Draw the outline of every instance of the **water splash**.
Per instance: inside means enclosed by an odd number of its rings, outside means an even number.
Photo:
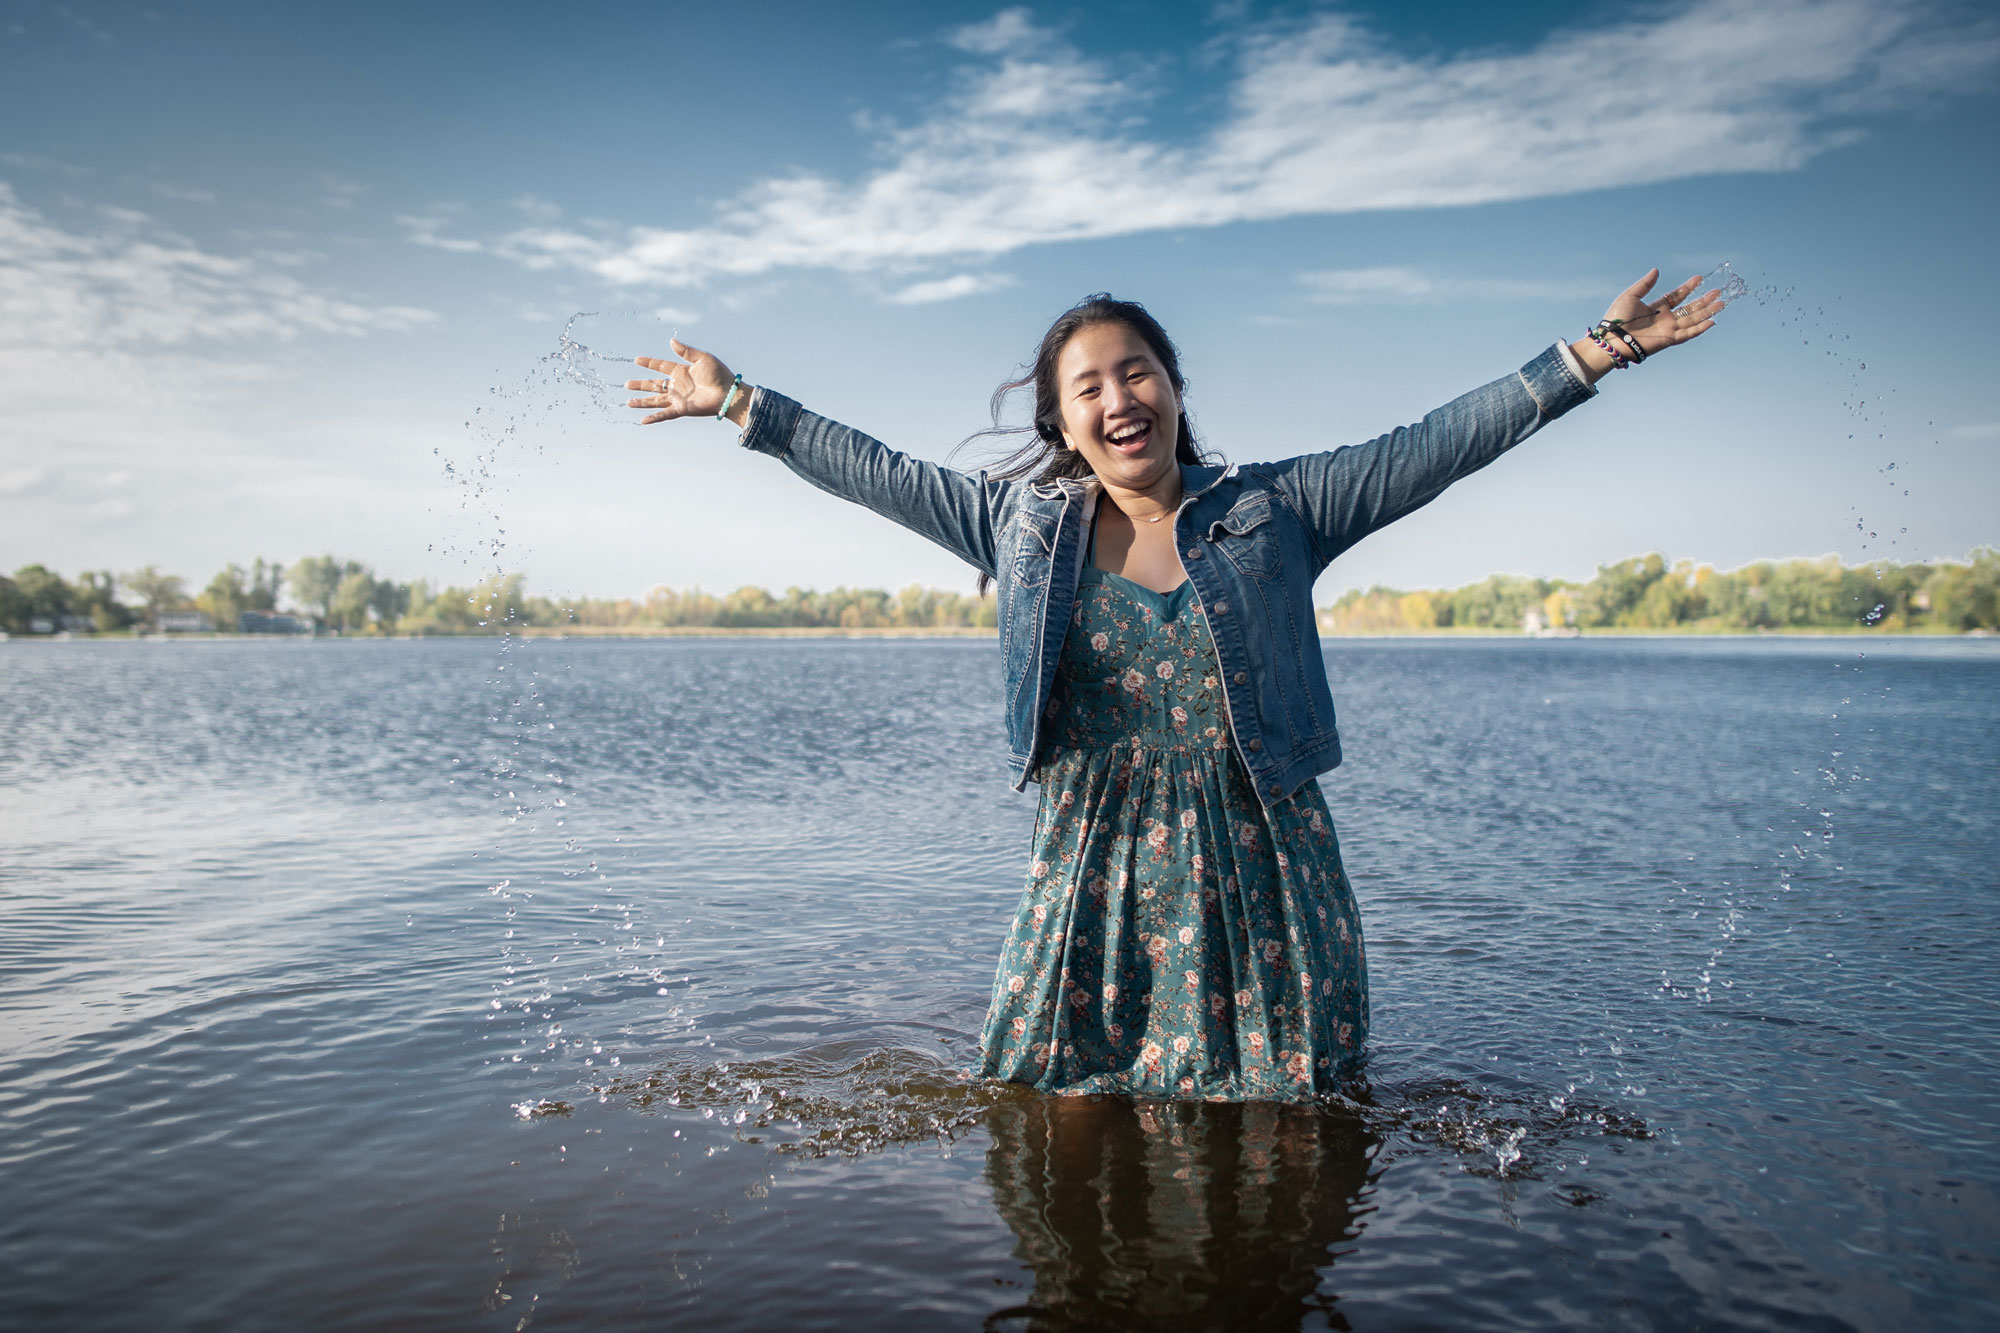
[[[636,373],[633,356],[603,352],[580,340],[575,334],[579,322],[602,318],[600,312],[577,312],[568,319],[559,335],[557,348],[542,359],[554,382],[582,389],[595,408],[616,418],[636,424],[637,418],[622,412],[630,395],[624,387],[625,379]],[[606,379],[599,366],[607,363],[618,368],[619,376],[615,381]],[[669,337],[678,337],[675,330]]]
[[[1752,290],[1746,280],[1735,271],[1731,261],[1723,261],[1703,277],[1702,286],[1720,298],[1725,307],[1744,297],[1752,294]]]
[[[1527,1088],[1496,1090],[1448,1079],[1375,1087],[1349,1103],[1386,1142],[1381,1161],[1443,1149],[1460,1157],[1467,1173],[1506,1179],[1539,1179],[1564,1172],[1579,1157],[1578,1146],[1596,1139],[1643,1141],[1658,1137],[1656,1132],[1638,1115],[1578,1096],[1575,1083],[1556,1094]]]
[[[549,1061],[594,1066],[602,1048],[588,1037],[564,1033],[563,1017],[577,1018],[569,993],[594,976],[647,985],[665,997],[670,930],[651,925],[638,905],[598,896],[616,892],[608,851],[581,832],[592,815],[573,780],[566,782],[555,746],[568,667],[543,668],[537,637],[523,633],[524,581],[519,571],[528,554],[505,517],[514,487],[542,467],[563,465],[566,437],[612,424],[637,425],[625,406],[631,358],[602,349],[603,333],[664,344],[672,334],[661,313],[579,311],[564,322],[552,347],[512,380],[496,371],[486,397],[463,421],[467,448],[435,450],[449,497],[447,529],[431,550],[460,564],[474,581],[464,604],[468,622],[498,636],[494,658],[487,663],[485,727],[467,738],[477,752],[455,762],[454,782],[477,773],[494,805],[498,837],[477,856],[502,863],[483,880],[496,910],[491,921],[494,951],[486,1015],[498,1059],[535,1071]],[[662,1025],[670,1032],[685,1026],[683,1006],[669,1001]],[[528,1101],[529,1117],[556,1114]]]
[[[995,1105],[1036,1095],[1017,1085],[975,1080],[933,1055],[903,1048],[873,1049],[853,1044],[831,1044],[779,1057],[709,1064],[683,1054],[643,1074],[608,1077],[590,1086],[601,1101],[617,1100],[634,1108],[653,1111],[686,1110],[733,1127],[745,1143],[768,1143],[779,1152],[809,1156],[853,1155],[893,1145],[933,1141],[948,1145]]]

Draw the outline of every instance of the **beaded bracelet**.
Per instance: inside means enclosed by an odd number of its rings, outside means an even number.
[[[716,416],[716,420],[725,420],[735,401],[742,387],[742,375],[737,373],[722,405]]]
[[[1615,369],[1627,369],[1630,361],[1609,343],[1601,330],[1601,326],[1593,326],[1586,332],[1593,342],[1612,359]]]
[[[1630,349],[1632,363],[1636,365],[1642,363],[1650,354],[1645,351],[1634,336],[1624,327],[1624,321],[1617,319],[1606,319],[1600,323],[1607,331],[1615,335]]]

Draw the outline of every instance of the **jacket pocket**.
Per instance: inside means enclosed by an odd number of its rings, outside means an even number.
[[[1268,494],[1256,494],[1243,499],[1210,528],[1210,539],[1227,560],[1243,574],[1261,580],[1277,580],[1282,575],[1282,554],[1277,526],[1272,520],[1272,503]]]
[[[1022,586],[1046,586],[1052,564],[1056,520],[1054,516],[1039,521],[1024,511],[1017,521],[1019,527],[1012,564],[1013,579]]]

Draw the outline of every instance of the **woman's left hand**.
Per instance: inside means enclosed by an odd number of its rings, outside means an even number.
[[[1659,298],[1648,301],[1647,296],[1661,276],[1656,267],[1619,295],[1606,311],[1606,322],[1619,322],[1648,358],[1670,347],[1692,340],[1714,326],[1714,317],[1724,306],[1722,293],[1712,290],[1686,305],[1681,305],[1700,285],[1703,277],[1696,275]],[[1614,369],[1618,363],[1593,337],[1587,336],[1569,345],[1592,383]],[[1607,335],[1608,344],[1626,354],[1621,342]]]
[[[1646,297],[1661,276],[1655,267],[1610,303],[1605,320],[1621,322],[1626,332],[1634,337],[1648,356],[1693,339],[1714,326],[1714,316],[1724,306],[1721,294],[1713,289],[1685,307],[1680,305],[1702,284],[1702,275],[1697,275],[1650,303]]]

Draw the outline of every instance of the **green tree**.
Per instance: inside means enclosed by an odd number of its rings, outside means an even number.
[[[133,619],[132,611],[117,599],[117,581],[109,570],[99,571],[84,571],[72,587],[72,614],[89,615],[95,629],[101,633],[129,627]]]
[[[327,605],[327,618],[331,627],[342,633],[353,633],[368,627],[370,606],[375,594],[375,581],[371,571],[350,565],[343,573]]]
[[[1634,613],[1649,588],[1666,574],[1666,560],[1656,552],[1599,567],[1596,577],[1578,591],[1575,602],[1578,625],[1586,627],[1628,627],[1634,624]]]
[[[384,579],[375,581],[369,600],[369,609],[374,615],[377,625],[385,632],[393,632],[411,604],[411,591],[410,586]]]
[[[260,555],[253,563],[249,577],[245,610],[275,611],[285,576],[280,566],[275,562],[267,563]]]
[[[287,570],[284,577],[293,599],[316,619],[323,622],[331,621],[332,605],[347,571],[331,555],[318,557],[302,557]]]
[[[185,581],[181,577],[162,573],[156,565],[149,564],[143,568],[120,576],[118,582],[132,596],[138,599],[143,606],[145,619],[149,627],[158,629],[160,612],[179,607],[186,599]]]
[[[0,575],[0,629],[12,633],[26,633],[27,629],[29,602],[13,578]]]
[[[1941,567],[1926,580],[1924,588],[1931,606],[1931,613],[1940,628],[1957,632],[1979,629],[2000,629],[2000,550],[1984,546],[1973,551],[1970,563],[1965,565],[1948,564]]]
[[[25,630],[32,619],[45,618],[53,622],[60,616],[72,612],[72,589],[59,575],[39,564],[32,564],[17,569],[13,577],[18,597],[24,606],[21,628]]]
[[[197,607],[209,615],[218,631],[233,631],[238,628],[240,614],[251,608],[248,576],[242,567],[232,562],[214,576],[195,600]]]

